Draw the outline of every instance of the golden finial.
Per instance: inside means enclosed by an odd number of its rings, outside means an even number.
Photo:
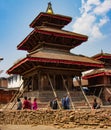
[[[49,2],[48,5],[46,12],[50,14],[53,14],[53,11],[51,2]]]

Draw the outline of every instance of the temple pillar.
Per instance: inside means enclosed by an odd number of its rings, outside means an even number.
[[[105,85],[108,83],[107,78],[107,76],[105,74],[103,77],[104,86]]]
[[[63,83],[61,75],[56,75],[55,80],[55,89],[58,90],[63,90]]]
[[[34,75],[33,78],[33,91],[38,90],[38,75]]]
[[[43,89],[44,90],[48,90],[50,88],[48,78],[46,74],[44,72],[41,77],[41,85]]]
[[[42,90],[41,81],[41,72],[39,70],[38,75],[38,89],[41,90]]]
[[[108,84],[111,84],[111,80],[110,76],[107,76]]]
[[[68,89],[71,90],[72,90],[73,80],[74,79],[70,76],[68,76]]]
[[[56,83],[55,79],[56,75],[54,73],[53,80],[54,84],[54,88],[55,90]]]

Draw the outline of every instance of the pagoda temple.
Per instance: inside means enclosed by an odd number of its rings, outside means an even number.
[[[91,57],[94,59],[96,59],[101,61],[104,62],[104,67],[100,69],[95,69],[92,71],[86,74],[83,78],[88,80],[88,86],[90,87],[88,87],[90,91],[90,93],[92,93],[98,97],[100,97],[104,105],[109,104],[110,104],[111,104],[111,102],[109,103],[108,102],[109,97],[111,101],[111,55],[111,54],[105,53],[102,51],[100,51],[102,52],[95,55]]]
[[[73,80],[74,76],[81,77],[83,71],[103,67],[103,63],[99,61],[82,55],[78,55],[70,53],[70,49],[74,48],[80,45],[88,40],[88,36],[81,34],[80,34],[73,32],[67,31],[63,29],[66,25],[70,23],[72,19],[71,17],[57,14],[54,14],[51,4],[52,3],[48,3],[48,6],[46,12],[40,12],[37,17],[33,20],[30,26],[33,30],[17,47],[18,50],[24,50],[28,52],[28,53],[25,58],[19,61],[10,68],[7,72],[9,74],[18,74],[22,76],[24,81],[24,86],[27,81],[29,81],[29,83],[26,88],[24,93],[26,93],[30,96],[35,94],[37,97],[39,101],[40,99],[39,97],[42,92],[44,92],[43,96],[48,95],[46,96],[51,95],[52,91],[52,90],[61,92],[66,91],[64,85],[66,85],[69,91],[73,93],[74,93],[73,88],[74,88],[73,84]],[[62,95],[63,97],[63,92]]]

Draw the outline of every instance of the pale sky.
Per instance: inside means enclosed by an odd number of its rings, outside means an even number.
[[[47,3],[50,2],[52,3],[52,7],[55,14],[59,14],[68,16],[72,17],[72,22],[64,28],[66,30],[87,35],[89,37],[88,41],[83,43],[79,46],[71,50],[72,53],[85,55],[86,56],[92,56],[96,54],[101,52],[101,50],[106,53],[111,53],[111,0],[50,0],[52,1],[46,0],[0,0],[0,57],[4,57],[4,60],[0,62],[0,70],[4,70],[2,74],[0,74],[0,77],[7,76],[6,72],[16,61],[17,60],[26,56],[27,52],[25,51],[17,50],[17,45],[24,40],[24,39],[32,30],[29,26],[29,25],[37,15],[41,12],[45,12],[47,7]]]

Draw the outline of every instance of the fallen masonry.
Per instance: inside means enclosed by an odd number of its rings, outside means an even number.
[[[34,111],[30,110],[26,110],[16,111],[18,110],[12,111],[0,111],[0,125],[5,124],[22,125],[52,125],[58,128],[68,128],[81,127],[81,126],[85,128],[91,127],[92,128],[106,128],[111,127],[111,110],[100,109],[98,110],[63,110],[40,110]]]

